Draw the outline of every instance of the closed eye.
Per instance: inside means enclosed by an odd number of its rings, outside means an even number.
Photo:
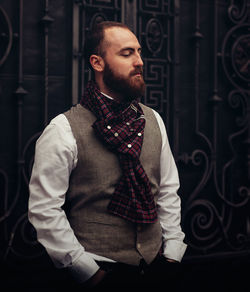
[[[128,57],[135,53],[136,50],[133,48],[125,48],[120,51],[120,55],[124,57]],[[137,51],[139,55],[142,55],[142,50],[140,47]]]
[[[133,51],[131,50],[125,50],[121,52],[121,56],[128,57],[131,55],[132,55]]]

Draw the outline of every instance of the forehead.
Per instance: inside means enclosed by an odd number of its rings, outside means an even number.
[[[141,47],[136,36],[129,29],[118,27],[112,27],[107,29],[106,29],[104,33],[104,41],[108,47],[109,48],[113,50],[120,50],[125,47],[137,48]]]

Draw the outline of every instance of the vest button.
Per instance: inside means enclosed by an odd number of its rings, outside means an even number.
[[[127,147],[130,148],[133,146],[130,144],[128,144]]]
[[[137,135],[138,135],[139,137],[143,135],[139,132]]]
[[[137,245],[138,250],[139,249],[141,248],[141,244],[139,242]]]
[[[108,124],[107,129],[109,129],[110,131],[111,127],[110,124],[109,126]]]

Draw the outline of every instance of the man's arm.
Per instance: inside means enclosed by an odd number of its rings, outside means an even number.
[[[181,219],[181,205],[180,198],[177,193],[177,191],[179,188],[179,178],[178,173],[174,159],[169,144],[165,126],[161,118],[158,113],[154,112],[158,122],[161,131],[162,137],[161,165],[161,174],[160,191],[157,202],[158,214],[162,228],[163,236],[163,254],[167,259],[180,262],[185,252],[187,246],[183,241],[185,236],[181,229],[180,223]]]
[[[77,161],[77,148],[68,121],[64,115],[58,115],[47,127],[36,143],[35,159],[30,182],[29,217],[30,221],[36,229],[38,241],[44,246],[55,265],[58,268],[66,267],[70,269],[78,282],[84,282],[95,274],[99,268],[93,258],[85,252],[84,248],[77,240],[62,207],[65,201],[65,195],[67,191],[69,183],[69,178],[72,170],[75,166]]]

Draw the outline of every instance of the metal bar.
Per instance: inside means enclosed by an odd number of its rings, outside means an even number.
[[[121,22],[126,24],[136,35],[137,33],[137,5],[136,1],[130,0],[121,0]],[[118,5],[117,8],[118,10]]]
[[[217,149],[217,124],[218,126],[217,118],[218,104],[221,100],[221,99],[218,95],[218,1],[216,0],[214,2],[214,54],[213,65],[214,63],[213,72],[213,95],[211,101],[212,101],[214,106],[213,111],[214,111],[213,130],[213,135],[214,159],[216,159]]]
[[[215,188],[217,192],[217,193],[220,197],[224,197],[219,188],[217,177],[217,146],[218,140],[217,142],[218,136],[218,109],[219,103],[223,100],[219,97],[218,92],[218,0],[214,0],[214,45],[213,50],[214,48],[213,55],[214,56],[213,61],[213,94],[211,100],[213,107],[213,135],[212,139],[213,146],[213,150],[211,158],[211,162],[213,166],[214,170],[214,178]],[[222,214],[224,213],[224,209],[223,207]]]
[[[44,75],[45,74],[44,79],[45,85],[44,83],[45,88],[44,95],[44,125],[45,127],[48,123],[48,85],[48,47],[48,27],[46,24],[44,28],[45,32],[45,41],[44,45],[45,53]],[[48,0],[45,0],[45,15],[48,15]]]
[[[22,92],[23,90],[23,40],[23,0],[20,0],[19,15],[19,44],[18,73],[18,88],[16,92],[18,100],[18,126],[17,124],[18,130],[18,146],[17,144],[18,150],[18,161],[19,161],[21,157],[22,147],[22,116],[23,96]]]
[[[173,29],[172,33],[173,37],[173,45],[172,43],[174,54],[174,61],[172,74],[173,78],[173,84],[172,97],[171,95],[173,106],[173,114],[174,112],[173,121],[173,130],[172,145],[173,155],[177,160],[177,156],[179,152],[179,134],[180,136],[179,129],[179,96],[180,98],[179,91],[179,68],[180,58],[179,46],[180,24],[180,0],[175,0],[174,3],[174,12]],[[169,88],[169,85],[165,85],[168,86]]]
[[[22,133],[23,125],[23,102],[24,96],[28,93],[23,87],[23,29],[23,0],[19,0],[19,34],[18,67],[18,82],[16,91],[14,93],[17,99],[17,172],[16,191],[10,206],[8,209],[0,219],[0,222],[4,220],[10,216],[16,205],[20,196],[21,183],[22,175],[22,171],[24,163],[22,152],[22,139],[23,131]],[[5,252],[5,257],[7,257],[9,251],[9,247]]]
[[[73,7],[72,12],[73,10],[72,21],[72,48],[73,52],[72,57],[72,104],[77,104],[79,95],[79,57],[78,59],[79,53],[79,12],[80,8],[78,4],[74,2],[73,3]]]
[[[49,43],[49,38],[48,34],[49,30],[49,26],[54,20],[49,15],[49,0],[45,0],[45,14],[41,21],[43,21],[42,22],[44,26],[44,125],[45,127],[48,123],[48,102],[49,82],[49,74],[48,70],[49,64],[49,47],[48,49]]]

